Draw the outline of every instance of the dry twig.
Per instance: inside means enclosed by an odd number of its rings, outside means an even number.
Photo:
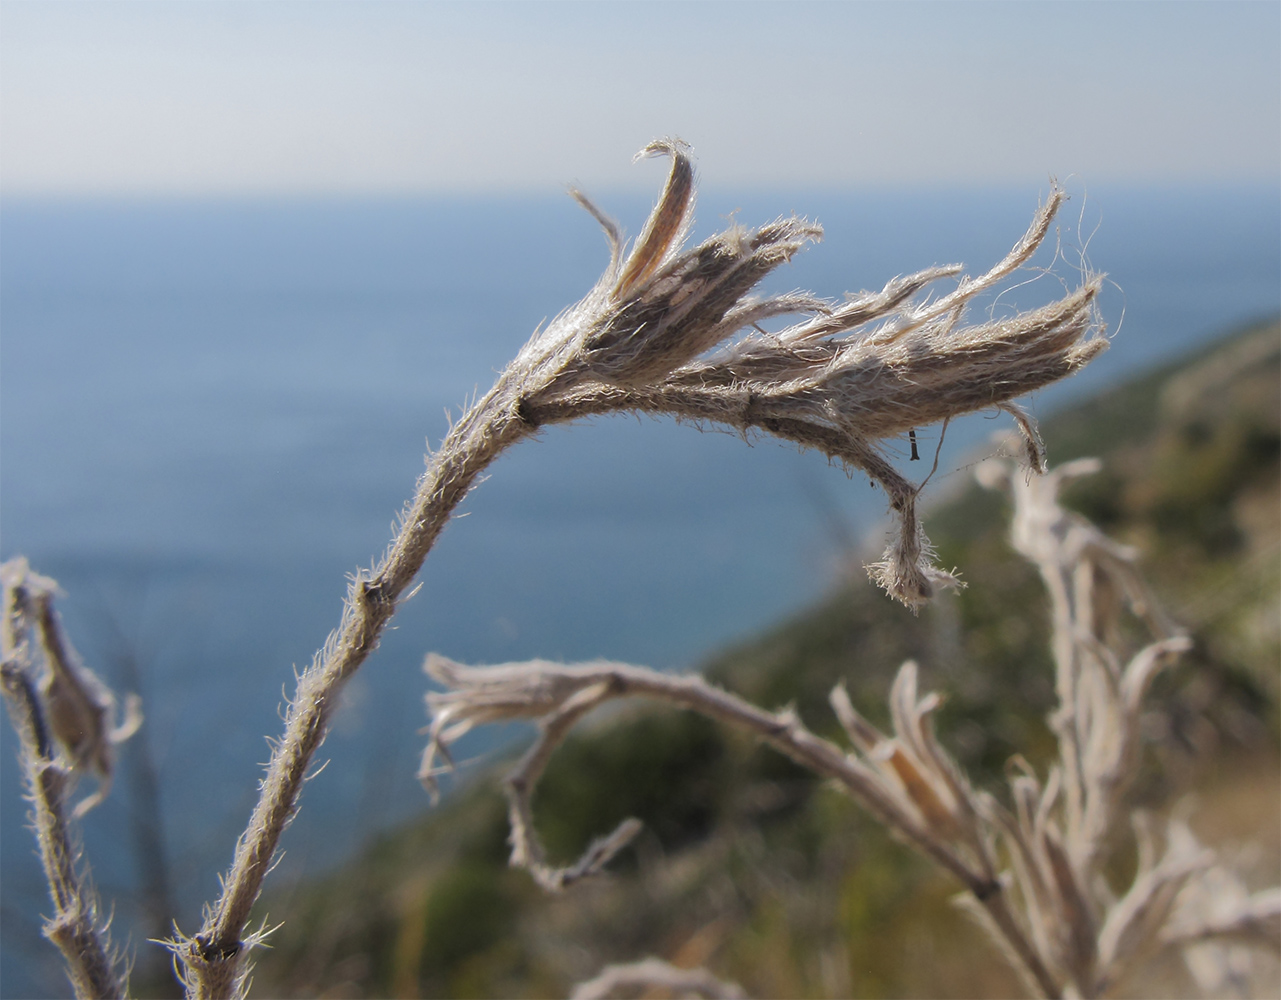
[[[549,868],[532,819],[534,780],[573,722],[604,701],[635,696],[657,699],[749,731],[814,774],[834,780],[879,819],[964,884],[1050,996],[1054,984],[1013,917],[1003,893],[989,844],[977,827],[979,815],[968,784],[935,739],[927,718],[937,703],[937,696],[916,699],[916,665],[905,664],[895,685],[895,737],[886,738],[854,712],[841,688],[832,697],[859,753],[854,756],[810,732],[793,712],[769,713],[695,676],[677,676],[629,665],[602,662],[569,666],[539,661],[488,667],[466,667],[432,654],[424,667],[446,690],[427,694],[433,722],[419,778],[434,792],[437,775],[449,768],[448,745],[478,724],[521,718],[539,719],[540,735],[507,784],[512,831],[512,864],[528,868],[539,883],[552,891],[604,866],[639,830],[639,821],[628,818],[613,833],[592,845],[582,859],[567,869]]]
[[[601,662],[569,666],[540,661],[469,668],[432,654],[424,668],[445,690],[426,695],[432,724],[419,778],[434,792],[438,775],[451,767],[448,746],[477,724],[523,718],[538,720],[539,736],[507,782],[513,846],[511,864],[529,869],[539,884],[555,891],[602,868],[640,829],[631,818],[569,868],[550,867],[536,832],[531,805],[535,785],[552,753],[576,721],[607,700],[635,696],[652,698],[749,731],[819,777],[832,779],[890,829],[961,881],[968,891],[959,901],[974,914],[1032,991],[1049,996],[1101,997],[1113,992],[1151,955],[1167,947],[1210,947],[1206,942],[1247,941],[1281,947],[1281,889],[1254,895],[1218,891],[1229,876],[1183,824],[1169,823],[1162,833],[1148,817],[1134,817],[1140,859],[1134,879],[1119,897],[1108,884],[1107,868],[1137,765],[1140,705],[1153,677],[1191,646],[1166,620],[1136,570],[1134,553],[1110,541],[1087,521],[1058,507],[1057,488],[1065,478],[1097,470],[1097,462],[1074,462],[1038,480],[1007,464],[991,464],[980,470],[984,482],[1009,489],[1015,499],[1015,547],[1040,567],[1052,599],[1055,655],[1061,703],[1053,718],[1061,755],[1043,784],[1019,757],[1010,763],[1011,808],[973,787],[936,738],[931,721],[939,696],[918,694],[918,668],[910,661],[901,667],[890,696],[893,735],[883,734],[857,711],[841,685],[829,700],[855,752],[848,753],[811,733],[791,711],[768,713],[694,676],[673,676],[630,665]],[[1152,641],[1124,660],[1116,618],[1124,603],[1155,633]]]
[[[43,932],[61,951],[77,998],[118,998],[127,994],[127,977],[122,959],[111,946],[108,927],[70,827],[67,804],[78,770],[90,767],[99,773],[100,789],[73,812],[78,816],[103,798],[110,784],[112,743],[124,737],[122,729],[108,729],[114,700],[106,687],[75,659],[52,609],[55,582],[31,572],[23,559],[15,559],[0,567],[0,582],[4,589],[4,621],[0,625],[3,649],[2,682],[9,713],[19,738],[19,756],[32,809],[31,820],[55,912],[44,921]],[[34,656],[38,642],[45,658],[44,684],[36,682]]]
[[[626,996],[652,996],[656,990],[674,997],[705,998],[709,1000],[744,1000],[746,995],[737,984],[721,981],[703,968],[684,969],[655,958],[649,958],[638,962],[606,966],[596,977],[575,987],[570,1000],[606,1000],[610,998]]]

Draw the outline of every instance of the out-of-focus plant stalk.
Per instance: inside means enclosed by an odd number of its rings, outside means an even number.
[[[91,675],[82,667],[71,667],[71,653],[50,605],[56,584],[29,571],[24,560],[18,559],[0,566],[0,579],[4,586],[4,617],[0,630],[3,659],[0,676],[9,714],[19,738],[19,758],[32,808],[31,819],[54,910],[44,923],[43,932],[61,951],[77,998],[102,1000],[126,996],[128,987],[124,963],[111,945],[97,895],[80,860],[70,828],[67,803],[75,781],[75,756],[68,762],[63,759],[69,745],[82,751],[81,762],[98,753],[109,763],[109,731],[92,726],[104,718],[88,710],[79,714],[66,709],[68,702],[79,707],[103,705],[84,694]],[[38,641],[47,656],[63,655],[60,665],[48,667],[49,682],[41,689],[34,676],[33,652]],[[87,731],[67,728],[72,717],[91,728]],[[50,706],[60,697],[61,714],[51,718]],[[105,689],[95,683],[92,694],[101,695]],[[100,778],[109,787],[109,775]]]
[[[858,712],[841,685],[829,699],[855,753],[813,735],[791,711],[768,713],[694,676],[673,676],[630,665],[601,662],[569,666],[540,661],[467,668],[432,653],[424,668],[445,690],[426,695],[432,724],[419,778],[433,792],[439,772],[451,769],[449,745],[477,724],[520,718],[537,719],[540,735],[507,781],[513,865],[526,868],[541,885],[553,892],[600,870],[640,831],[639,821],[629,818],[567,868],[549,865],[535,828],[532,803],[536,784],[553,752],[577,721],[605,701],[627,697],[651,698],[746,730],[821,778],[832,779],[892,831],[959,880],[969,890],[957,900],[976,917],[1032,991],[1048,997],[1103,997],[1115,992],[1146,958],[1167,947],[1220,948],[1223,942],[1246,941],[1281,949],[1281,889],[1249,895],[1182,824],[1134,817],[1139,869],[1123,892],[1113,890],[1108,870],[1138,764],[1141,704],[1153,678],[1192,645],[1165,618],[1135,568],[1136,555],[1057,503],[1058,487],[1067,478],[1098,470],[1098,463],[1084,459],[1036,479],[1011,463],[989,462],[979,468],[983,482],[1014,494],[1014,546],[1041,569],[1051,600],[1060,705],[1053,717],[1060,753],[1043,784],[1020,757],[1010,763],[1012,810],[973,786],[935,736],[932,718],[942,699],[936,694],[918,695],[916,663],[904,663],[889,694],[893,734],[882,733]],[[1116,619],[1126,604],[1154,635],[1125,661]]]

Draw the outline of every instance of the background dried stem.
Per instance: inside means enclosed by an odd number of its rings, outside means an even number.
[[[88,671],[76,664],[52,608],[53,582],[30,572],[23,560],[14,560],[0,568],[0,578],[4,585],[4,621],[0,626],[3,648],[2,681],[9,714],[19,738],[19,751],[42,866],[50,889],[53,914],[44,921],[43,932],[61,951],[77,998],[122,997],[127,991],[127,977],[121,957],[112,947],[105,919],[70,828],[67,804],[77,776],[86,766],[97,770],[104,788],[109,785],[111,737],[122,733],[108,731],[111,704]],[[45,683],[38,686],[35,647],[40,646],[45,662]],[[106,792],[101,790],[85,802],[96,804]]]
[[[638,962],[608,966],[596,977],[575,987],[570,1000],[605,1000],[610,997],[629,996],[648,996],[659,990],[673,996],[705,998],[709,1000],[742,1000],[747,996],[738,985],[717,979],[704,969],[683,969],[653,957]]]
[[[893,735],[884,734],[859,714],[841,685],[832,691],[831,704],[854,750],[850,753],[810,732],[791,710],[769,713],[695,676],[674,676],[630,665],[601,662],[569,666],[539,661],[484,667],[465,667],[433,653],[424,668],[445,690],[426,695],[432,722],[420,777],[433,792],[438,775],[450,767],[448,745],[478,724],[521,718],[538,720],[538,736],[507,782],[513,865],[526,868],[543,887],[555,891],[602,869],[639,831],[639,822],[629,818],[569,867],[550,866],[533,822],[534,786],[553,752],[580,718],[609,699],[649,697],[746,730],[815,774],[833,781],[900,837],[961,881],[968,892],[957,901],[974,914],[1032,991],[1048,996],[1100,997],[1115,992],[1145,959],[1166,947],[1243,940],[1281,950],[1281,888],[1226,899],[1216,887],[1233,878],[1179,821],[1162,825],[1144,814],[1131,815],[1126,796],[1137,769],[1141,704],[1153,678],[1192,645],[1167,622],[1135,568],[1135,553],[1113,543],[1088,521],[1059,507],[1056,493],[1063,480],[1098,469],[1092,460],[1070,464],[1039,479],[1009,463],[991,462],[979,470],[986,484],[1006,488],[1015,498],[1013,537],[1017,549],[1040,568],[1051,596],[1059,705],[1052,717],[1060,752],[1044,783],[1019,757],[1010,766],[1010,807],[974,787],[934,735],[932,714],[942,702],[938,694],[918,695],[918,669],[911,660],[901,667],[890,696]],[[1107,873],[1125,824],[1132,821],[1138,846],[1138,870],[1123,891],[1114,890]],[[1125,660],[1118,618],[1125,605],[1154,636]]]

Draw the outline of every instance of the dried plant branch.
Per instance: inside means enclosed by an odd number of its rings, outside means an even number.
[[[13,560],[0,568],[4,588],[3,659],[0,674],[9,714],[19,738],[19,757],[32,810],[31,819],[54,910],[43,926],[43,932],[61,951],[77,998],[119,998],[128,994],[127,976],[122,959],[111,946],[107,924],[71,831],[66,805],[75,781],[75,767],[96,753],[91,736],[106,746],[110,734],[100,727],[87,733],[69,727],[69,721],[100,723],[105,716],[95,713],[77,716],[66,707],[103,706],[105,686],[95,690],[77,683],[92,675],[83,667],[69,667],[71,660],[50,607],[54,582],[30,572],[23,560]],[[66,657],[61,667],[74,672],[54,675],[53,695],[34,681],[33,645],[38,631],[47,657],[55,644]],[[86,754],[67,763],[62,758],[67,749]],[[100,698],[89,702],[86,690]],[[110,772],[110,758],[105,756],[107,776]]]
[[[812,734],[792,712],[768,713],[697,677],[665,674],[639,666],[601,661],[568,666],[539,660],[488,667],[468,667],[431,653],[423,668],[447,690],[426,695],[433,720],[419,776],[427,790],[435,793],[438,774],[449,770],[447,745],[478,723],[524,718],[558,721],[583,703],[582,694],[588,692],[592,708],[606,700],[628,697],[652,697],[746,729],[811,771],[837,780],[876,813],[911,839],[938,853],[938,861],[965,881],[978,885],[984,879],[948,848],[932,841],[910,799],[895,786],[886,786],[867,764],[847,758],[837,746]],[[563,739],[568,727],[545,725],[534,749],[543,760],[553,748],[544,746],[550,735]],[[509,797],[529,799],[533,790],[526,781],[508,782]],[[522,864],[525,857],[544,855],[541,847],[532,851],[514,847],[512,864]],[[533,813],[527,801],[512,809],[527,817]],[[537,837],[531,824],[523,835]],[[517,772],[528,770],[524,761]]]
[[[625,819],[611,834],[594,841],[574,865],[558,868],[548,866],[542,843],[537,836],[532,813],[532,793],[553,752],[577,721],[609,697],[608,685],[598,685],[577,691],[553,712],[541,720],[539,737],[522,759],[516,770],[507,780],[513,864],[528,869],[539,884],[550,891],[558,891],[580,879],[597,873],[641,831],[642,824],[634,818]]]
[[[115,746],[131,738],[142,724],[141,700],[135,695],[127,696],[124,719],[116,724],[116,695],[82,661],[67,638],[52,602],[59,591],[56,582],[31,571],[25,559],[20,557],[0,565],[0,583],[14,608],[7,641],[15,648],[19,645],[18,632],[33,631],[41,648],[42,669],[38,690],[51,732],[73,772],[95,774],[99,788],[75,807],[73,818],[79,818],[103,801],[110,792],[114,773]]]
[[[1254,894],[1239,901],[1225,914],[1183,912],[1162,931],[1163,944],[1181,947],[1203,941],[1228,940],[1263,946],[1281,953],[1281,888],[1274,887]]]
[[[1059,506],[1057,498],[1061,485],[1069,479],[1094,473],[1101,467],[1095,459],[1081,459],[1041,477],[1028,480],[1015,466],[994,460],[979,468],[980,479],[987,485],[1009,491],[1016,502],[1011,535],[1015,548],[1038,567],[1050,596],[1059,706],[1051,722],[1062,746],[1067,841],[1072,845],[1074,865],[1082,872],[1094,871],[1110,832],[1116,828],[1125,794],[1136,772],[1141,701],[1153,677],[1191,647],[1190,641],[1170,624],[1136,569],[1136,552],[1112,541],[1085,519]],[[1116,620],[1123,600],[1156,637],[1121,667],[1112,649],[1117,645]]]
[[[1058,995],[1053,977],[1044,969],[1004,898],[987,841],[977,828],[978,808],[966,781],[935,740],[926,720],[938,700],[915,698],[915,664],[905,664],[896,687],[900,711],[894,739],[884,737],[855,713],[842,689],[833,694],[839,716],[858,737],[853,740],[861,755],[848,755],[836,745],[811,733],[793,712],[769,713],[695,676],[675,676],[632,665],[602,662],[566,666],[542,661],[469,668],[432,653],[424,669],[446,689],[426,695],[433,722],[419,777],[432,793],[440,772],[450,770],[449,744],[478,724],[522,718],[540,719],[540,736],[507,783],[512,829],[512,865],[527,867],[545,888],[560,889],[571,880],[559,874],[568,870],[578,877],[607,863],[613,853],[600,845],[621,849],[639,827],[635,819],[628,820],[569,869],[549,869],[532,820],[533,781],[574,722],[605,701],[630,697],[653,698],[746,730],[815,774],[833,780],[892,830],[963,883],[1047,996]]]
[[[748,296],[761,279],[822,233],[818,226],[793,216],[752,230],[734,226],[688,251],[682,247],[692,213],[694,182],[687,146],[676,140],[660,140],[641,153],[671,157],[672,168],[661,197],[629,255],[617,227],[579,193],[574,196],[601,222],[611,249],[610,264],[591,291],[530,340],[487,393],[455,424],[430,462],[388,553],[370,570],[354,576],[340,624],[298,681],[257,802],[216,901],[198,933],[171,943],[194,996],[230,996],[242,993],[248,969],[245,928],[280,839],[294,812],[313,756],[323,740],[341,688],[372,650],[447,521],[482,472],[500,453],[548,424],[618,410],[667,414],[774,433],[863,469],[886,488],[900,521],[899,538],[872,572],[896,597],[914,607],[952,577],[932,567],[914,510],[917,489],[897,474],[876,448],[878,440],[970,410],[996,406],[1073,372],[1105,349],[1093,303],[1100,284],[1093,279],[1061,302],[1000,322],[958,330],[959,311],[973,295],[1009,274],[1042,240],[1063,197],[1057,188],[1011,256],[982,278],[964,283],[945,298],[947,313],[907,301],[916,290],[956,269],[932,269],[837,306],[800,294],[756,301]],[[762,318],[794,311],[815,316],[777,335],[750,336],[712,357],[703,356]],[[860,326],[880,321],[882,327],[861,333]]]
[[[1141,706],[1153,677],[1192,645],[1169,624],[1137,572],[1135,553],[1111,541],[1087,521],[1060,508],[1056,496],[1063,480],[1099,468],[1088,460],[1069,464],[1037,480],[1006,463],[986,464],[979,477],[1014,494],[1014,546],[1040,568],[1051,598],[1059,707],[1053,717],[1061,758],[1042,783],[1021,757],[1010,761],[1011,809],[975,789],[937,739],[931,722],[940,696],[918,694],[918,669],[910,660],[901,667],[890,693],[891,734],[883,733],[860,714],[840,685],[829,700],[855,752],[849,754],[812,734],[791,711],[768,713],[694,676],[677,677],[634,666],[602,662],[569,666],[537,661],[476,669],[431,654],[424,668],[445,690],[426,695],[432,722],[419,778],[433,791],[439,771],[450,769],[449,744],[477,724],[520,718],[539,719],[540,735],[507,784],[512,824],[512,864],[528,868],[545,888],[557,889],[601,867],[636,831],[631,819],[569,869],[549,868],[535,829],[531,804],[535,784],[555,748],[582,716],[607,700],[632,696],[656,699],[747,730],[820,777],[834,780],[896,834],[959,879],[969,891],[959,900],[980,922],[1032,991],[1048,996],[1107,996],[1162,947],[1205,948],[1226,939],[1281,946],[1281,889],[1249,896],[1240,888],[1222,892],[1230,877],[1182,823],[1166,823],[1163,834],[1143,815],[1133,817],[1139,852],[1138,872],[1119,897],[1109,886],[1106,869],[1138,765]],[[1118,617],[1124,605],[1154,633],[1154,639],[1125,659]],[[998,843],[1010,868],[1002,873]]]
[[[576,986],[571,994],[571,1000],[607,1000],[613,998],[631,996],[651,996],[653,991],[663,991],[673,996],[706,998],[706,1000],[745,1000],[747,994],[737,984],[720,980],[703,968],[687,969],[677,967],[656,958],[648,958],[639,962],[606,966],[595,978]]]
[[[1214,854],[1198,844],[1187,829],[1173,824],[1166,851],[1155,866],[1151,862],[1152,851],[1144,851],[1139,870],[1126,894],[1111,907],[1098,936],[1098,971],[1091,995],[1104,995],[1112,985],[1119,983],[1142,960],[1162,945],[1161,932],[1172,914],[1180,892],[1194,875],[1210,866]]]
[[[1059,761],[1042,787],[1026,764],[1020,762],[1012,772],[1013,815],[987,798],[986,811],[1008,847],[1024,920],[1046,964],[1077,996],[1105,996],[1159,949],[1243,930],[1248,937],[1266,929],[1273,893],[1248,899],[1242,890],[1232,902],[1206,888],[1209,877],[1227,878],[1184,824],[1167,823],[1162,854],[1154,822],[1141,814],[1132,817],[1139,850],[1139,867],[1127,890],[1117,898],[1110,888],[1105,867],[1128,813],[1127,796],[1138,769],[1141,705],[1154,677],[1192,647],[1191,641],[1169,622],[1137,571],[1135,551],[1111,541],[1092,524],[1058,505],[1058,490],[1067,479],[1099,471],[1098,460],[1082,458],[1039,478],[1028,478],[1010,464],[992,460],[977,471],[985,485],[1006,490],[1014,499],[1013,546],[1038,567],[1050,597],[1058,706],[1050,720],[1059,741]],[[1154,637],[1126,660],[1118,622],[1126,606]],[[1214,897],[1215,907],[1191,902]]]

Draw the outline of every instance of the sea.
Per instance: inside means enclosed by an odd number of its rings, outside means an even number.
[[[348,575],[380,555],[423,467],[424,453],[541,324],[583,295],[606,264],[606,245],[593,221],[562,194],[541,196],[303,199],[0,200],[0,557],[24,556],[65,591],[58,607],[82,659],[115,688],[143,696],[146,727],[122,752],[114,794],[83,823],[84,856],[112,913],[114,938],[144,962],[158,930],[145,914],[143,883],[162,866],[173,920],[192,932],[245,823],[293,679],[338,621]],[[783,443],[655,419],[618,416],[550,429],[501,456],[446,530],[385,641],[350,684],[295,823],[285,835],[278,883],[327,870],[380,831],[430,808],[414,776],[423,742],[426,652],[470,663],[603,658],[689,670],[719,647],[767,628],[820,596],[878,546],[886,531],[883,496],[863,478]],[[1046,247],[1005,291],[974,306],[976,321],[1047,301],[1093,272],[1108,274],[1101,310],[1113,346],[1084,373],[1025,402],[1041,415],[1205,344],[1228,329],[1281,311],[1281,196],[1276,185],[1068,185],[1071,196]],[[1049,184],[1022,187],[702,192],[696,236],[797,212],[824,224],[825,239],[769,278],[768,291],[806,288],[834,299],[932,264],[961,263],[974,275],[1001,258],[1022,234]],[[39,935],[50,906],[28,829],[12,729],[4,722],[0,745],[0,997],[69,993],[53,949]],[[956,488],[1009,419],[984,413],[917,433],[926,463],[907,463],[907,442],[888,443],[903,469],[918,480],[938,449],[932,493]],[[483,732],[461,752],[464,776],[524,731]],[[597,198],[635,234],[651,202],[626,191]]]

